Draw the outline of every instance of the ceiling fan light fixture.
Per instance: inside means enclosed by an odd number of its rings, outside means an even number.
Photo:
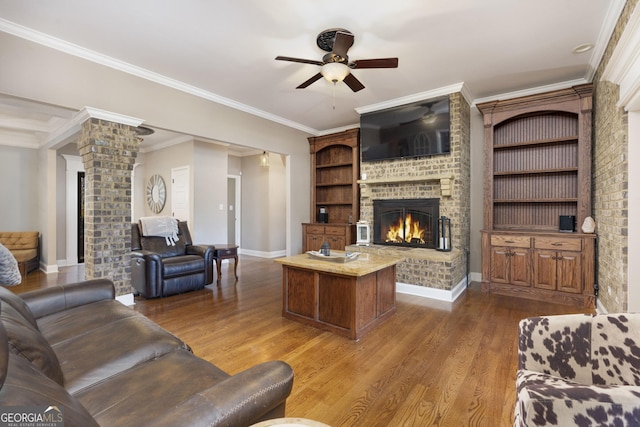
[[[342,82],[350,72],[349,68],[346,64],[337,62],[331,62],[323,65],[320,72],[325,79],[333,83]]]

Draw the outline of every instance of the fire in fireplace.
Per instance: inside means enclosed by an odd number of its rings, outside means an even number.
[[[374,217],[373,230],[373,244],[428,248],[436,248],[437,232],[439,212],[439,199],[407,199],[373,200]]]

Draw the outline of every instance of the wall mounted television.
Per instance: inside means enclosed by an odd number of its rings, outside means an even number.
[[[360,120],[360,141],[362,161],[374,161],[387,159],[421,157],[450,153],[450,110],[449,97],[445,96],[404,105],[374,112],[362,114]]]

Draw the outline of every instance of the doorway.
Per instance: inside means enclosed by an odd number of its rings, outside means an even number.
[[[228,175],[227,190],[227,204],[228,208],[227,217],[227,244],[240,246],[241,238],[241,205],[241,176],[237,175]]]
[[[78,263],[84,263],[84,224],[85,202],[84,204],[85,196],[85,172],[80,170],[77,174],[77,257]]]

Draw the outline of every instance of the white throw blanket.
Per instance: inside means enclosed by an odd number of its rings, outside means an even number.
[[[164,237],[168,246],[175,246],[175,242],[179,240],[178,235],[178,222],[176,218],[168,216],[156,216],[152,217],[141,217],[140,222],[143,236],[155,236]]]

